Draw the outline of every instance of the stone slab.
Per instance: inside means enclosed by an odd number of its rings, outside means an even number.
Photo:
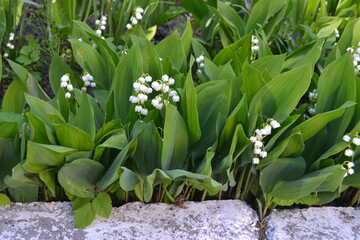
[[[49,239],[92,239],[96,240],[107,239],[124,239],[128,240],[135,239],[185,239],[189,240],[208,239],[239,239],[243,240],[252,239],[258,239],[259,234],[257,214],[245,203],[239,200],[224,200],[220,201],[188,202],[183,203],[189,209],[183,209],[175,205],[161,203],[145,204],[139,202],[129,203],[118,208],[114,208],[109,219],[97,217],[91,226],[84,229],[74,229],[73,214],[70,203],[64,202],[22,204],[18,203],[5,207],[0,207],[0,239],[24,239],[28,240]]]
[[[275,210],[266,218],[266,227],[267,229],[265,233],[266,239],[271,240],[305,240],[309,239],[314,240],[342,240],[340,239],[349,240],[360,240],[360,209],[339,207],[312,207],[307,209]]]

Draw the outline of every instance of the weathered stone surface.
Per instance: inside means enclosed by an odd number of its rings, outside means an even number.
[[[16,204],[6,207],[0,207],[0,239],[124,239],[237,239],[258,239],[259,228],[257,228],[258,218],[255,212],[243,202],[238,200],[227,200],[223,201],[184,202],[188,209],[182,209],[175,205],[159,203],[155,204],[145,204],[137,202],[124,205],[119,208],[114,208],[109,219],[97,217],[91,226],[84,229],[74,229],[73,214],[70,203],[44,203]]]
[[[314,240],[321,239],[332,240],[330,239],[338,240],[342,239],[351,240],[360,239],[360,209],[337,207],[327,207],[315,208],[314,207],[306,209],[276,210],[271,213],[267,219],[267,223],[266,238],[269,240],[284,240],[288,239],[295,240],[302,240],[309,239]]]

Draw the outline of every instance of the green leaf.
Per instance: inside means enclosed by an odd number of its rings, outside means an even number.
[[[323,113],[317,114],[313,117],[300,124],[295,128],[294,127],[293,132],[300,131],[303,139],[305,141],[312,137],[328,124],[329,122],[342,116],[346,108],[353,106],[356,103],[348,102],[342,106],[338,109],[331,111]]]
[[[77,111],[75,116],[71,122],[71,124],[72,124],[90,135],[91,140],[95,140],[95,130],[94,111],[92,106],[89,100],[88,95],[84,92],[82,92],[81,97],[80,105]]]
[[[170,183],[171,183],[171,179],[165,172],[160,169],[155,169],[151,174],[147,176],[144,182],[144,200],[145,202],[149,202],[151,199],[153,192],[154,186],[160,183],[164,184],[163,185],[163,187],[165,190]]]
[[[145,126],[140,133],[136,136],[137,147],[135,153],[134,151],[133,160],[140,175],[143,179],[152,173],[154,169],[161,168],[161,153],[163,145],[163,141],[158,132],[156,127],[153,122],[148,122]]]
[[[311,69],[313,69],[321,54],[323,45],[324,45],[325,39],[326,38],[322,38],[317,41],[306,45],[299,48],[292,52],[287,56],[285,61],[283,65],[283,71],[287,71],[293,69],[309,65],[311,66]]]
[[[331,51],[326,60],[325,66],[326,65],[327,65],[336,59],[337,51],[339,51],[340,55],[342,55],[346,53],[346,49],[349,47],[355,47],[355,49],[357,45],[360,40],[360,34],[358,30],[360,26],[360,19],[358,18],[354,20],[347,24],[335,48]]]
[[[60,184],[64,189],[70,193],[82,198],[90,198],[94,197],[96,192],[93,186],[100,178],[103,174],[104,168],[101,164],[93,160],[89,159],[77,159],[61,168],[58,173],[58,180]]]
[[[112,75],[107,66],[104,60],[100,54],[90,45],[83,42],[76,40],[72,39],[68,41],[70,41],[74,54],[76,60],[81,67],[94,77],[94,81],[98,84],[100,88],[110,89],[112,77]]]
[[[182,6],[197,17],[201,19],[202,18],[209,12],[207,5],[205,4],[200,0],[194,0],[190,1],[186,0],[180,0]]]
[[[170,170],[165,172],[173,181],[177,181],[190,182],[197,189],[201,190],[205,189],[210,193],[208,194],[213,195],[220,191],[222,185],[208,176],[200,174],[188,172],[188,171],[178,169],[176,170]]]
[[[4,180],[5,176],[10,174],[13,167],[14,167],[20,162],[21,158],[20,152],[16,150],[15,146],[13,141],[9,139],[0,138],[0,167],[1,165],[0,172],[0,190],[4,190],[7,186],[4,184]]]
[[[70,74],[69,78],[72,82],[73,85],[75,81],[75,77],[71,69],[60,56],[57,55],[56,54],[52,60],[49,71],[49,81],[52,89],[54,93],[58,93],[58,92],[60,88],[60,80],[62,76],[66,74]]]
[[[248,21],[247,20],[246,29],[246,33],[250,33],[252,30],[256,30],[259,26],[264,25],[266,21],[282,8],[284,6],[287,4],[287,0],[275,0],[270,2],[266,0],[259,0],[252,6]]]
[[[168,58],[179,71],[180,69],[186,61],[186,56],[184,48],[179,35],[177,31],[171,34],[171,35],[164,39],[155,46],[155,49],[158,53],[161,58],[164,59]]]
[[[216,123],[219,115],[226,116],[228,115],[230,104],[230,94],[229,81],[214,81],[199,85],[196,89],[197,91],[197,107],[199,115],[200,128],[202,133],[201,137],[199,141],[193,144],[192,148],[193,154],[193,160],[201,158],[205,155],[206,149],[212,145],[215,141],[217,137],[216,134]]]
[[[4,179],[5,184],[9,187],[11,188],[30,187],[38,187],[41,185],[39,181],[35,181],[34,178],[31,177],[32,175],[25,171],[23,168],[21,163],[19,163],[11,169],[11,176],[7,175]]]
[[[118,172],[120,176],[119,183],[121,188],[125,191],[132,191],[140,181],[135,173],[131,170],[125,167],[121,167]]]
[[[52,144],[56,145],[57,144],[57,140],[54,133],[52,129],[45,124],[42,120],[33,114],[29,112],[26,115],[29,121],[30,129],[30,141],[35,142],[43,144]]]
[[[15,78],[10,85],[6,91],[2,102],[2,111],[7,112],[22,113],[25,106],[25,100],[24,93],[26,90],[22,82],[17,78]]]
[[[244,21],[233,8],[228,5],[227,4],[220,1],[218,1],[218,9],[222,16],[222,18],[226,24],[230,26],[235,30],[236,34],[238,37],[239,38],[245,34],[245,23]]]
[[[71,24],[71,20],[72,12],[71,8],[76,6],[72,6],[71,1],[57,1],[53,3],[52,3],[51,7],[53,15],[55,22],[63,28],[64,27],[67,25]]]
[[[128,144],[126,133],[123,129],[118,129],[120,130],[114,130],[117,132],[114,132],[112,136],[111,136],[103,143],[97,146],[96,147],[95,151],[94,158],[95,161],[99,161],[102,155],[102,154],[106,148],[111,148],[121,150]]]
[[[92,202],[92,207],[96,214],[100,216],[105,218],[109,218],[112,210],[112,202],[110,197],[107,193],[103,192],[96,196],[96,197]]]
[[[39,84],[33,77],[25,68],[18,64],[8,59],[7,60],[11,67],[18,76],[23,82],[26,87],[27,91],[26,92],[32,96],[47,101],[51,100],[50,99],[45,92],[41,87]]]
[[[123,57],[121,61],[117,67],[114,75],[114,79],[112,83],[112,89],[114,92],[114,97],[115,111],[117,116],[125,123],[129,112],[131,108],[132,104],[129,100],[129,98],[132,94],[133,90],[133,83],[142,75],[143,71],[142,66],[143,66],[141,54],[139,49],[137,45],[133,45],[129,51],[128,54]]]
[[[302,177],[305,171],[306,165],[305,160],[301,157],[297,158],[280,158],[276,159],[268,166],[261,172],[260,179],[260,184],[264,193],[267,194],[271,192],[273,188],[277,187],[277,184],[281,184],[286,181],[291,181],[296,180]]]
[[[159,56],[155,50],[153,46],[149,41],[145,41],[145,45],[141,51],[143,67],[143,73],[149,74],[154,80],[161,79],[162,74],[163,74],[161,62]]]
[[[76,149],[80,151],[90,151],[94,149],[95,145],[89,134],[69,124],[54,124],[53,126],[59,143],[60,145]]]
[[[102,190],[104,190],[118,179],[119,179],[119,175],[118,171],[120,167],[124,162],[128,156],[134,149],[136,145],[135,141],[131,141],[116,157],[109,168],[108,168],[106,172],[97,184],[98,187]]]
[[[181,37],[182,44],[184,48],[185,52],[185,53],[186,58],[189,54],[191,46],[192,38],[192,34],[193,32],[191,24],[189,19],[187,19],[187,24],[185,29]]]
[[[92,209],[92,204],[89,202],[87,203],[78,209],[77,210],[74,215],[74,219],[75,227],[78,228],[84,228],[88,226],[92,223],[95,218],[96,214],[93,208]]]
[[[197,94],[194,86],[193,81],[191,74],[191,71],[189,71],[186,78],[185,82],[184,89],[182,96],[182,108],[184,120],[186,124],[188,133],[189,135],[189,144],[191,144],[199,140],[201,136],[201,132],[199,122],[198,112],[196,107],[197,99]]]
[[[188,149],[189,139],[187,128],[183,119],[180,114],[177,110],[175,106],[169,104],[166,108],[165,122],[164,129],[164,140],[161,157],[161,165],[163,170],[168,170],[172,169],[183,168]]]
[[[95,144],[98,145],[103,139],[104,138],[111,132],[116,129],[121,129],[122,127],[121,121],[120,119],[116,119],[111,121],[110,121],[105,124],[104,125],[104,126],[97,131],[95,137]]]
[[[256,69],[262,73],[266,70],[267,70],[269,74],[272,79],[279,75],[283,67],[283,64],[285,60],[286,54],[281,54],[283,55],[277,55],[265,56],[258,59],[251,63],[249,66]]]
[[[33,173],[38,173],[51,167],[59,167],[65,164],[65,156],[66,156],[77,151],[74,149],[61,146],[40,144],[28,141],[27,150],[27,158],[23,166],[26,171]]]
[[[242,92],[246,94],[248,102],[248,104],[250,104],[252,99],[261,88],[266,84],[260,72],[256,69],[250,66],[246,63],[243,66],[243,83],[241,87]]]
[[[65,121],[63,117],[58,110],[48,103],[35,97],[33,97],[27,94],[25,94],[26,101],[27,101],[30,106],[30,112],[42,120],[50,127],[51,127],[53,123],[61,124],[66,122]]]
[[[8,195],[2,194],[0,194],[0,206],[4,206],[12,204],[11,203],[10,199],[6,196]]]
[[[355,76],[351,53],[347,53],[327,66],[322,73],[318,82],[318,96],[316,110],[317,113],[321,113],[331,111],[339,108],[348,101],[356,102],[356,89]],[[327,139],[328,145],[332,145],[336,141],[340,140],[345,133],[355,111],[355,107],[348,107],[339,119],[334,121],[327,126],[328,132]]]
[[[260,101],[262,105],[262,111],[263,117],[276,119],[280,123],[285,120],[297,105],[299,101],[309,87],[312,73],[310,66],[303,67],[292,70],[279,75],[258,91],[251,102],[249,109],[250,121],[249,134],[252,134],[255,129],[257,115],[255,114],[257,105]]]

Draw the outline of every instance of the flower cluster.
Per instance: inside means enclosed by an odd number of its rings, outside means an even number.
[[[253,164],[259,164],[260,161],[259,157],[263,158],[267,157],[267,153],[265,149],[264,145],[262,141],[265,137],[271,134],[271,130],[274,129],[278,128],[281,126],[276,120],[270,119],[269,119],[262,129],[256,129],[255,132],[255,136],[251,136],[250,139],[251,142],[254,143],[254,154],[253,161],[252,159]]]
[[[345,156],[350,157],[354,156],[354,152],[351,147],[351,141],[354,145],[359,146],[360,146],[360,138],[357,132],[355,136],[355,137],[351,139],[352,138],[348,135],[344,135],[343,138],[344,141],[349,143],[348,147],[347,148],[344,153]]]
[[[149,100],[148,94],[151,94],[153,91],[162,92],[155,97],[155,98],[151,100],[151,104],[157,109],[162,109],[164,105],[168,104],[170,96],[173,102],[179,102],[180,98],[175,90],[171,89],[170,86],[174,84],[175,80],[167,75],[162,76],[161,80],[157,80],[153,81],[153,78],[147,74],[143,74],[143,76],[136,80],[133,84],[133,86],[135,93],[134,95],[130,96],[129,101],[136,104],[135,108],[135,112],[137,112],[143,115],[147,115],[149,110],[145,107],[145,103]],[[167,99],[164,98],[165,94],[167,97]]]
[[[95,22],[95,25],[96,23],[98,30],[97,28],[96,33],[99,37],[100,36],[102,35],[102,31],[106,30],[107,18],[106,16],[102,16],[101,19],[97,19]]]
[[[92,77],[89,73],[85,73],[82,77],[83,83],[84,81],[84,85],[81,89],[81,90],[86,91],[89,86],[93,88],[97,87],[96,86],[96,83],[92,81],[94,80],[93,75]]]
[[[251,59],[249,60],[253,61],[255,60],[257,52],[259,51],[259,44],[258,46],[259,41],[255,35],[252,35],[251,42],[252,42],[251,51]]]
[[[338,29],[335,29],[335,37],[337,38],[341,37],[340,36]]]
[[[61,81],[60,86],[64,88],[68,88],[67,89],[68,92],[66,92],[65,97],[65,98],[69,98],[71,97],[71,93],[69,92],[73,91],[73,85],[71,83],[69,76],[69,74],[66,74],[62,76],[60,80]]]
[[[344,176],[345,177],[349,175],[353,175],[355,172],[353,168],[356,165],[352,162],[347,161],[343,163],[343,169],[347,170],[347,171]]]
[[[198,73],[200,73],[201,75],[202,71],[201,69],[203,69],[205,67],[204,60],[205,62],[205,58],[203,54],[201,54],[197,59],[196,57],[196,61],[199,65],[199,68],[202,68],[200,69],[198,69]]]
[[[9,41],[6,46],[10,49],[11,49],[11,50],[15,48],[15,46],[10,42],[14,40],[15,36],[15,34],[11,32],[9,35],[9,39],[8,39]],[[6,54],[5,52],[4,57],[8,57],[9,56],[7,52]]]
[[[357,74],[358,73],[360,72],[360,43],[359,41],[357,49],[355,51],[353,47],[349,47],[345,50],[352,53],[353,55],[353,63]]]
[[[312,90],[314,91],[309,92],[309,99],[312,103],[316,102],[318,95],[317,89]],[[310,107],[308,111],[310,115],[315,115],[316,113],[316,103],[311,106],[313,107]]]
[[[134,26],[138,24],[138,21],[142,19],[142,14],[144,11],[144,9],[140,7],[137,7],[135,10],[135,16],[131,16],[130,21],[131,22],[126,25],[127,30],[128,29],[132,29],[133,27]]]

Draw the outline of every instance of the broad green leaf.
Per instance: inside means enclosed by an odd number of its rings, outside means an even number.
[[[95,145],[89,134],[88,134],[80,129],[73,126],[69,124],[55,124],[53,125],[59,144],[62,146],[64,146],[76,149],[80,151],[90,151],[94,149]]]
[[[40,85],[26,69],[20,65],[8,59],[7,60],[11,67],[18,76],[23,82],[26,87],[26,92],[32,96],[47,101],[51,100],[50,99]]]
[[[269,19],[266,24],[264,28],[265,33],[268,39],[269,38],[270,38],[274,32],[274,31],[284,20],[284,18],[289,10],[292,8],[292,3],[290,4],[288,3],[290,2],[286,1],[282,8],[272,16]],[[290,5],[290,7],[288,6]]]
[[[142,75],[143,71],[142,66],[143,66],[141,54],[137,45],[132,46],[127,55],[124,56],[118,66],[117,66],[112,84],[112,89],[114,92],[114,103],[116,115],[125,123],[129,112],[132,105],[130,101],[129,103],[129,98],[132,94],[133,90],[133,83]]]
[[[97,184],[98,188],[102,190],[106,189],[109,186],[117,180],[119,179],[119,176],[118,171],[120,167],[124,162],[128,156],[134,149],[136,145],[135,141],[131,141],[116,157],[109,168],[106,171],[106,172]]]
[[[252,134],[255,129],[255,122],[257,117],[255,114],[256,107],[259,102],[262,104],[262,113],[264,118],[272,118],[280,122],[284,121],[294,109],[297,105],[299,101],[309,87],[312,73],[310,66],[303,67],[292,70],[279,75],[258,91],[251,102],[249,109],[250,119],[251,117],[250,123],[249,134]]]
[[[305,171],[306,165],[305,160],[301,157],[297,158],[278,158],[274,160],[271,164],[262,170],[260,177],[260,184],[264,193],[267,194],[271,192],[273,188],[275,188],[278,184],[282,184],[283,182],[296,180],[302,177]]]
[[[90,198],[94,197],[96,192],[93,186],[100,178],[103,174],[104,168],[101,164],[93,160],[89,159],[78,159],[65,165],[59,170],[58,175],[58,180],[60,184],[64,189],[70,193],[82,198]]]
[[[192,34],[193,32],[191,24],[189,19],[187,19],[187,24],[185,29],[181,37],[182,44],[184,48],[185,52],[185,53],[186,58],[189,54],[191,46],[192,38]]]
[[[134,189],[139,182],[140,181],[135,173],[131,170],[125,167],[120,167],[118,172],[120,176],[119,183],[121,188],[125,191],[130,191],[134,190]]]
[[[127,137],[125,132],[123,129],[119,129],[105,141],[101,144],[97,146],[96,147],[94,155],[94,159],[95,161],[99,161],[103,153],[106,148],[111,148],[121,150],[128,144]]]
[[[92,198],[82,198],[74,196],[74,199],[70,199],[73,201],[72,207],[72,211],[74,211],[78,210],[78,209],[86,204],[92,200]]]
[[[360,26],[360,19],[358,18],[354,20],[347,24],[335,48],[331,51],[326,60],[326,64],[324,65],[327,65],[336,59],[337,51],[342,55],[346,53],[346,48],[351,47],[356,48],[358,43],[359,41],[360,43],[360,34],[358,30]]]
[[[71,124],[72,124],[85,132],[89,134],[89,135],[92,141],[93,139],[94,141],[96,129],[95,131],[94,112],[94,110],[89,100],[88,95],[84,92],[82,92],[81,97],[80,105],[77,111],[75,116],[71,122]]]
[[[28,141],[27,150],[27,158],[23,166],[26,171],[33,173],[38,173],[51,167],[59,167],[65,164],[65,156],[70,154],[76,152],[76,150],[71,148],[61,146],[40,144]]]
[[[163,146],[163,142],[160,136],[156,127],[153,122],[148,122],[145,126],[141,132],[136,136],[137,147],[135,151],[133,156],[134,160],[133,160],[140,175],[142,179],[151,174],[153,170],[158,168],[161,169],[161,151]]]
[[[319,38],[324,37],[330,37],[328,36],[334,33],[334,32],[339,26],[342,23],[343,19],[335,16],[329,16],[327,17],[323,17],[319,19],[315,22],[311,24],[311,27],[316,34],[317,32],[317,35]]]
[[[8,195],[2,194],[0,194],[0,206],[4,206],[12,204],[11,203],[10,199],[6,196]]]
[[[169,104],[166,108],[165,122],[164,129],[164,141],[162,149],[161,160],[161,165],[163,170],[177,169],[178,168],[180,169],[184,167],[185,163],[185,159],[187,154],[189,142],[189,138],[186,125],[181,115],[177,110],[175,106]]]
[[[22,113],[24,109],[25,105],[25,100],[24,93],[26,90],[22,82],[17,78],[15,78],[7,89],[3,98],[2,105],[2,111],[7,112]]]
[[[96,197],[92,202],[92,207],[96,214],[100,216],[105,218],[109,218],[112,210],[112,202],[110,197],[107,193],[103,192],[96,196]]]
[[[74,223],[76,228],[84,228],[88,226],[92,223],[95,218],[96,214],[93,208],[92,209],[92,204],[89,202],[87,203],[78,209],[76,211],[74,215]]]
[[[162,67],[159,56],[155,50],[152,44],[148,41],[146,41],[144,46],[142,50],[141,51],[143,67],[143,71],[145,74],[149,74],[153,79],[154,80],[161,79],[163,73],[162,71]]]
[[[322,38],[317,41],[306,45],[299,48],[292,52],[287,56],[285,61],[283,65],[283,72],[286,71],[305,66],[310,65],[312,70],[313,69],[321,54],[323,45],[324,45],[325,39],[326,38]]]
[[[29,203],[38,201],[39,188],[37,187],[26,187],[20,186],[22,187],[12,188],[8,188],[8,193],[9,191],[10,195],[14,202],[16,202]]]
[[[187,127],[187,129],[189,136],[189,144],[191,144],[199,140],[201,136],[201,132],[199,123],[199,119],[198,112],[196,107],[197,99],[197,94],[194,86],[193,81],[191,74],[191,71],[189,71],[186,78],[185,82],[184,89],[182,96],[182,105],[183,117]]]
[[[154,186],[158,184],[162,183],[164,188],[166,189],[167,186],[171,183],[171,179],[165,172],[160,169],[156,169],[151,173],[153,174],[148,175],[144,181],[144,200],[145,202],[149,202],[151,199],[153,192]]]
[[[252,7],[250,13],[249,18],[246,25],[246,33],[249,33],[259,27],[259,25],[264,25],[266,21],[282,8],[288,2],[285,0],[275,0],[270,2],[267,0],[258,0]]]
[[[98,84],[100,88],[110,89],[112,77],[112,74],[109,69],[101,55],[90,45],[83,42],[76,40],[72,39],[68,41],[70,41],[74,54],[76,60],[81,67],[94,77],[94,81]]]
[[[56,187],[57,171],[58,170],[53,169],[50,169],[43,171],[39,173],[39,177],[44,183],[49,190],[50,190],[52,195],[55,196],[56,196],[56,192],[55,191]]]
[[[105,124],[104,125],[104,126],[97,131],[95,137],[95,142],[97,146],[103,139],[105,137],[111,132],[116,129],[121,129],[122,127],[121,121],[120,119],[117,119],[110,121]]]
[[[210,193],[208,194],[213,195],[220,191],[222,185],[208,176],[200,174],[188,172],[188,171],[177,169],[179,170],[171,170],[164,172],[174,181],[179,181],[190,182],[197,189],[201,190],[205,189]]]
[[[54,133],[52,129],[48,126],[39,118],[30,112],[29,111],[26,115],[29,121],[30,129],[30,141],[35,142],[43,144],[57,144],[57,140]]]
[[[42,120],[50,127],[55,123],[58,124],[66,123],[63,117],[58,110],[48,103],[42,100],[35,97],[33,97],[27,94],[25,94],[26,101],[27,101],[30,107],[30,112]]]
[[[0,167],[1,165],[0,172],[0,190],[2,190],[6,188],[6,184],[5,186],[4,181],[5,176],[10,174],[13,167],[14,167],[20,162],[21,158],[20,152],[16,150],[15,146],[13,141],[9,139],[0,138]]]
[[[38,181],[34,181],[34,179],[30,177],[32,176],[32,175],[25,171],[21,163],[19,163],[11,169],[11,176],[7,175],[4,179],[5,184],[9,187],[11,188],[32,187],[38,187],[41,185]]]
[[[256,60],[249,65],[249,66],[254,68],[261,72],[262,74],[266,69],[272,79],[279,75],[283,67],[283,64],[285,60],[286,55],[284,54],[280,55],[277,55],[265,56]]]
[[[60,28],[63,28],[70,24],[71,24],[72,9],[71,8],[76,6],[72,6],[72,2],[70,1],[56,1],[52,3],[51,8],[54,19],[57,24],[60,25]]]
[[[356,101],[356,86],[354,69],[352,63],[352,57],[350,53],[348,53],[327,66],[322,73],[318,82],[318,96],[316,110],[317,113],[321,113],[331,111],[339,108],[348,101]],[[332,145],[333,143],[342,138],[345,133],[349,123],[351,122],[355,108],[353,107],[348,107],[341,117],[328,125],[328,134],[326,142]]]
[[[197,17],[201,19],[202,18],[209,12],[207,5],[200,0],[194,0],[190,1],[186,0],[180,0],[182,6]]]
[[[181,67],[182,67],[186,60],[186,56],[184,48],[179,35],[177,31],[171,34],[171,35],[164,39],[155,46],[155,49],[158,53],[161,58],[164,59],[168,58],[179,71]]]
[[[49,71],[49,81],[52,89],[54,93],[58,93],[60,86],[61,81],[60,80],[63,75],[67,74],[71,75],[69,77],[72,82],[73,86],[75,82],[75,76],[72,71],[71,69],[60,56],[56,55],[55,55],[52,60]]]
[[[234,134],[236,133],[235,130],[239,122],[245,129],[247,126],[248,117],[247,114],[247,110],[246,97],[244,96],[226,120],[225,125],[221,133],[219,141],[218,150],[220,152],[225,153],[230,149],[231,143],[233,140]]]
[[[227,25],[231,26],[235,31],[238,38],[241,38],[245,33],[245,23],[243,20],[234,9],[225,3],[218,1],[218,9],[222,16],[221,17]]]
[[[246,94],[248,104],[250,104],[252,99],[261,88],[266,84],[260,72],[256,69],[250,66],[246,63],[243,66],[243,79],[241,88],[242,92]]]
[[[347,102],[342,106],[338,109],[331,111],[323,113],[318,114],[302,123],[292,130],[294,132],[299,130],[301,132],[303,140],[306,141],[317,133],[323,128],[331,121],[340,117],[341,117],[345,110],[345,109],[354,105],[355,104],[351,102]]]
[[[205,155],[206,151],[215,141],[217,137],[216,134],[216,124],[219,114],[223,116],[227,116],[229,111],[230,103],[230,94],[229,81],[214,81],[199,85],[196,89],[197,91],[197,107],[199,116],[199,120],[201,132],[201,136],[200,140],[193,144],[192,148],[193,160],[201,158]]]

